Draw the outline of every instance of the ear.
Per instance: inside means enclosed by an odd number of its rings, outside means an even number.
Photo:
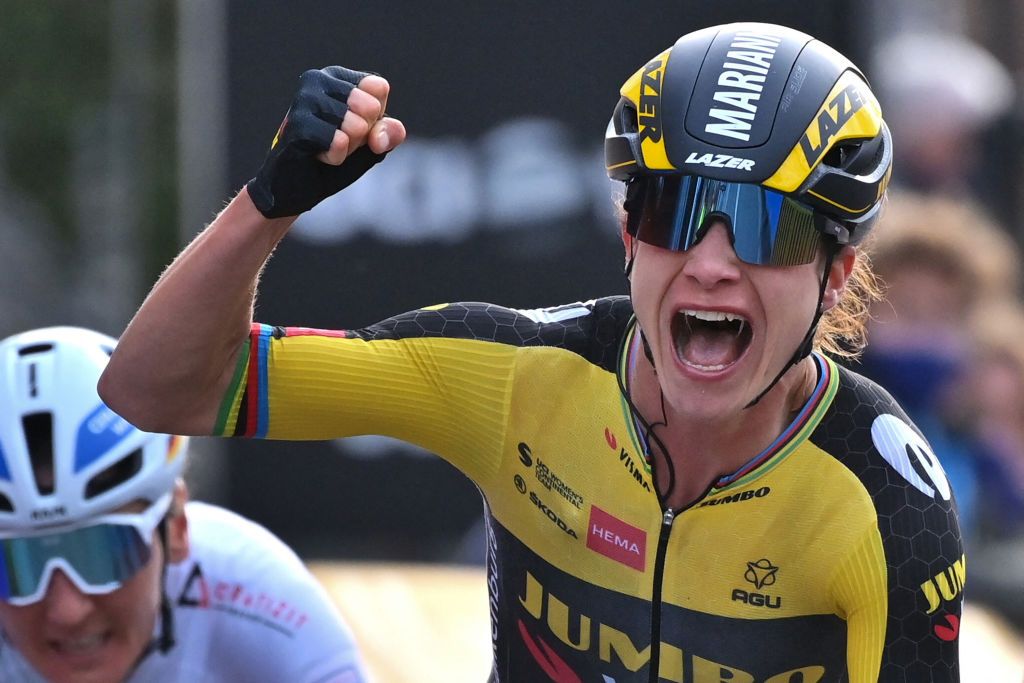
[[[188,490],[183,480],[178,479],[175,484],[172,502],[167,522],[169,558],[170,563],[179,563],[188,558],[190,551],[187,517],[185,511],[185,504],[188,499]]]
[[[834,307],[841,299],[855,264],[857,256],[857,249],[852,246],[844,246],[835,256],[832,261],[828,278],[822,301],[822,310],[826,311]]]

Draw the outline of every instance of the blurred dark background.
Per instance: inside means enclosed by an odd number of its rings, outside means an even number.
[[[409,141],[349,190],[303,217],[267,267],[257,313],[260,321],[282,325],[355,328],[408,309],[452,300],[487,300],[518,308],[535,308],[625,292],[622,261],[602,155],[604,130],[623,80],[689,30],[734,20],[783,23],[822,38],[862,66],[875,86],[896,138],[895,187],[947,198],[968,209],[951,231],[967,230],[982,210],[1012,246],[1020,243],[1024,192],[1019,76],[1024,65],[1024,6],[1010,0],[925,0],[625,3],[608,1],[491,3],[399,1],[375,4],[255,0],[9,0],[0,27],[0,211],[2,335],[41,325],[79,324],[117,335],[164,266],[256,171],[304,69],[336,64],[379,72],[393,83],[389,111],[406,123]],[[450,466],[414,448],[377,436],[339,442],[287,443],[193,440],[191,476],[195,496],[227,505],[276,531],[305,558],[478,562],[483,552],[473,533],[482,508],[478,492]],[[1024,579],[1013,575],[1008,584],[977,582],[978,593],[1005,605]],[[961,502],[986,499],[984,476],[971,474]],[[1024,482],[1024,412],[1013,454]],[[1024,514],[1006,526],[1012,539],[1024,538]],[[967,530],[969,549],[988,540],[981,527]],[[962,405],[953,432],[977,422]],[[1019,308],[1019,292],[1005,280],[996,283]],[[1008,610],[1024,623],[1024,603]]]
[[[674,3],[646,10],[616,2],[566,3],[397,3],[384,12],[371,4],[257,1],[228,4],[228,166],[230,187],[237,188],[254,173],[303,69],[337,63],[386,75],[394,86],[388,109],[405,122],[411,140],[362,182],[305,218],[294,236],[281,245],[265,274],[258,318],[276,324],[355,328],[401,311],[452,300],[484,300],[521,308],[551,306],[625,291],[621,256],[601,154],[604,130],[622,82],[649,59],[693,28],[745,18],[785,23],[826,38],[844,50],[856,49],[851,32],[841,30],[842,4],[772,3],[771,12],[731,3]],[[228,503],[272,526],[308,554],[336,556],[442,560],[474,557],[461,541],[481,514],[480,496],[470,483],[447,464],[392,441],[364,439],[349,443],[303,444],[239,443],[230,445]]]

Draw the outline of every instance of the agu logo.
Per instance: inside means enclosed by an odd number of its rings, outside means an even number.
[[[760,589],[765,586],[774,584],[778,567],[774,566],[768,559],[763,558],[755,562],[748,562],[745,577],[747,581],[754,584],[755,588]]]
[[[771,563],[766,557],[753,562],[747,562],[747,567],[744,576],[745,580],[752,584],[757,591],[775,584],[778,570],[779,568]],[[732,601],[739,601],[751,606],[777,609],[781,608],[781,597],[758,592],[750,592],[737,588],[732,591],[731,597]]]

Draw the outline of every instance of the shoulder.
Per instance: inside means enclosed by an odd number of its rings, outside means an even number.
[[[593,357],[595,344],[613,345],[618,341],[632,314],[632,309],[628,296],[614,296],[540,309],[516,309],[482,302],[461,302],[428,307],[396,316],[366,328],[353,331],[353,335],[367,341],[435,337],[477,340],[520,346],[555,346]]]
[[[287,545],[263,526],[223,507],[190,500],[184,508],[189,527],[190,543],[194,555],[204,560],[226,560],[233,564],[244,563],[249,555],[264,555],[268,550],[279,560],[299,567],[303,566],[301,561]]]
[[[168,566],[167,594],[175,610],[181,652],[205,650],[218,653],[220,667],[243,679],[257,671],[273,680],[307,680],[299,671],[359,669],[353,637],[327,594],[299,558],[285,543],[255,522],[220,507],[192,501],[186,505],[190,542],[190,557],[184,562]]]
[[[945,508],[953,507],[951,490],[941,464],[941,454],[936,454],[922,433],[892,396],[880,385],[844,367],[834,365],[838,370],[838,388],[827,413],[811,438],[816,444],[841,461],[859,477],[874,497],[889,488],[910,488]]]
[[[889,545],[889,549],[920,558],[931,558],[940,564],[951,564],[960,558],[962,551],[955,496],[941,462],[942,454],[935,452],[922,433],[891,395],[881,386],[849,369],[838,367],[838,388],[829,410],[811,438],[813,442],[844,465],[859,481],[877,513],[879,532]]]

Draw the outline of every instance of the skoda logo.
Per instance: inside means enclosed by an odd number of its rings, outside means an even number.
[[[517,490],[522,494],[526,494],[527,487],[524,480],[519,474],[514,476],[514,483]]]

